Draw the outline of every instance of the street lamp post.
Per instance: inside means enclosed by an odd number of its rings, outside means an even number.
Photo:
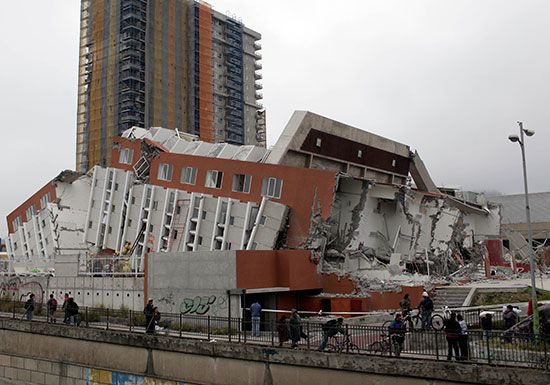
[[[520,135],[510,135],[509,140],[513,142],[518,142],[521,149],[523,170],[525,197],[525,204],[526,216],[528,231],[528,236],[530,268],[531,286],[532,287],[531,294],[531,298],[533,313],[533,330],[535,335],[539,335],[539,315],[537,303],[536,282],[535,276],[536,266],[533,246],[532,231],[530,215],[530,210],[528,189],[525,150],[525,135],[532,136],[536,133],[532,130],[524,129],[522,122],[518,122],[519,126]]]

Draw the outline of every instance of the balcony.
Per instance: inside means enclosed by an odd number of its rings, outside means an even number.
[[[261,73],[254,73],[254,76],[255,80],[261,80],[263,77]]]
[[[254,85],[256,90],[258,90],[263,89],[263,85],[260,83],[255,83]]]
[[[254,65],[255,69],[258,70],[262,69],[262,64],[258,62],[255,62]]]
[[[256,41],[255,43],[254,41],[254,49],[257,50],[261,50],[262,47],[260,43]]]
[[[255,97],[257,100],[262,99],[263,99],[263,94],[260,92],[255,92]]]

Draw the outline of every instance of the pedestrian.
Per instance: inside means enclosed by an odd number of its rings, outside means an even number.
[[[319,351],[323,351],[328,343],[329,338],[333,337],[339,333],[346,335],[346,332],[343,326],[343,319],[344,318],[340,317],[336,319],[332,319],[328,321],[322,325],[322,330],[323,334],[322,341],[318,349]]]
[[[250,307],[251,316],[252,324],[252,336],[257,337],[261,336],[260,335],[260,324],[262,308],[258,301],[255,301]]]
[[[143,312],[145,316],[146,322],[146,333],[154,333],[155,329],[154,318],[154,312],[153,299],[149,298],[146,306],[145,307]]]
[[[483,312],[481,313],[480,314],[480,320],[481,326],[483,333],[483,339],[487,340],[490,338],[492,329],[492,314],[488,312]]]
[[[282,347],[284,342],[288,341],[289,339],[289,334],[288,327],[289,327],[287,323],[288,317],[284,314],[277,322],[277,327],[276,325],[278,335],[279,343],[279,347]]]
[[[291,309],[291,315],[289,321],[289,332],[291,343],[291,348],[296,348],[301,338],[302,330],[301,319],[296,309]]]
[[[70,325],[74,325],[79,326],[80,324],[79,313],[79,307],[72,297],[69,297],[66,304],[65,311],[65,316],[67,320],[67,324]]]
[[[461,331],[459,336],[459,340],[460,360],[469,360],[468,333],[468,327],[466,322],[461,314],[457,314],[456,318],[460,326]]]
[[[504,311],[503,312],[503,317],[505,324],[505,329],[508,330],[518,322],[518,316],[512,305],[507,305]]]
[[[461,334],[461,327],[456,317],[456,313],[452,312],[449,319],[444,319],[444,329],[448,346],[448,351],[447,360],[451,360],[453,356],[453,351],[456,360],[460,360],[459,347],[459,337]]]
[[[431,318],[434,307],[433,302],[428,293],[425,290],[422,294],[423,299],[421,301],[418,306],[418,308],[421,314],[422,329],[428,329],[432,327],[431,322]]]
[[[402,315],[403,315],[403,317],[407,316],[411,311],[411,302],[409,298],[409,294],[405,294],[401,302],[399,303]]]
[[[32,293],[31,293],[28,299],[25,303],[24,306],[25,312],[25,316],[28,321],[32,321],[35,308],[35,302],[34,297],[36,296]]]
[[[49,300],[47,302],[48,322],[52,323],[56,323],[56,320],[55,313],[57,309],[58,304],[56,299],[54,297],[54,293],[50,294]]]
[[[401,313],[397,312],[394,319],[388,327],[388,333],[390,340],[391,346],[395,347],[394,348],[394,352],[395,356],[399,357],[404,345],[406,330],[407,330]]]
[[[62,306],[62,310],[64,313],[64,317],[63,322],[66,324],[68,324],[68,321],[66,307],[69,299],[69,295],[70,294],[66,293],[64,295],[64,301]]]

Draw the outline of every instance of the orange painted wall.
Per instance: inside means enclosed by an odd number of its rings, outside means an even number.
[[[330,217],[336,181],[336,173],[331,171],[301,168],[261,163],[257,163],[170,153],[162,153],[151,162],[150,183],[169,188],[176,188],[191,192],[207,193],[216,196],[230,197],[239,200],[261,202],[262,177],[274,177],[283,180],[282,194],[280,199],[271,200],[291,207],[290,223],[287,241],[289,247],[300,247],[306,240],[309,232],[312,210],[316,196],[319,203],[321,217],[326,220]],[[246,174],[252,176],[250,193],[232,192],[232,179],[234,174]],[[220,170],[224,172],[221,189],[209,188],[205,187],[206,174],[208,170]],[[180,183],[181,173],[182,168],[188,166],[197,168],[197,179],[195,185],[184,184]],[[173,165],[173,172],[172,181],[158,180],[157,176],[159,163],[168,163]]]
[[[399,303],[403,298],[405,294],[409,294],[412,307],[416,307],[421,299],[421,295],[424,289],[423,286],[402,286],[402,292],[369,292],[370,297],[366,298],[366,305],[368,310],[397,309],[399,308]]]
[[[133,171],[133,166],[139,159],[141,155],[141,140],[134,140],[122,137],[116,137],[113,142],[119,145],[117,146],[113,146],[112,151],[110,163],[110,167],[112,167],[129,171]],[[133,156],[131,164],[125,164],[119,162],[120,156],[120,151],[124,148],[129,148],[133,150]]]
[[[311,260],[311,252],[307,250],[236,250],[237,277],[237,287],[246,289],[272,287],[289,287],[290,290],[321,290],[321,285],[319,277],[317,273],[316,266]]]
[[[14,233],[15,229],[13,227],[12,223],[18,215],[23,223],[31,219],[26,217],[26,210],[33,204],[35,208],[35,212],[39,212],[41,208],[40,205],[40,200],[45,194],[50,193],[50,201],[57,199],[55,187],[55,183],[51,181],[44,186],[8,215],[6,219],[7,219],[8,230],[9,234]]]
[[[329,293],[344,294],[353,294],[357,292],[356,283],[347,277],[341,277],[336,274],[332,273],[330,274],[323,274],[321,278],[323,288],[323,292]]]

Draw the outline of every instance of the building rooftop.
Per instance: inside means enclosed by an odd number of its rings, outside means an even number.
[[[488,201],[502,205],[502,224],[509,224],[526,223],[525,208],[525,198],[524,194],[517,194],[513,195],[506,195],[489,197]],[[534,223],[550,222],[550,192],[543,192],[539,193],[529,193],[529,200],[531,211],[531,221]]]

